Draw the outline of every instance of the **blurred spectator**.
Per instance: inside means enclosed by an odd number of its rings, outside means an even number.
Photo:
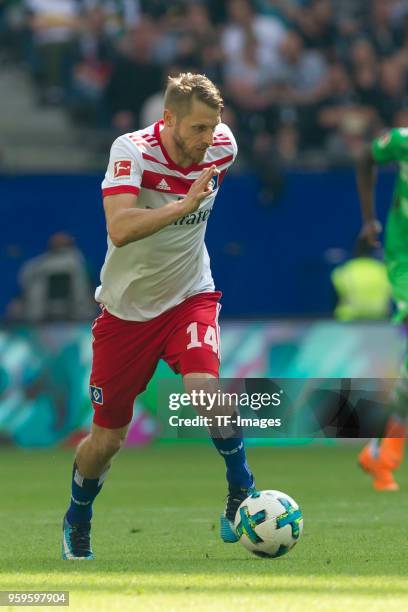
[[[366,139],[371,137],[373,132],[378,129],[379,117],[375,105],[380,94],[378,75],[377,59],[373,46],[367,38],[357,38],[351,46],[348,54],[349,62],[345,64],[336,64],[332,66],[329,76],[328,96],[322,100],[318,115],[318,125],[325,130],[327,151],[332,162],[343,164],[359,153]]]
[[[327,94],[327,86],[328,64],[319,51],[305,48],[301,37],[296,31],[290,31],[281,45],[278,63],[273,68],[273,74],[274,88],[271,99],[279,110],[279,123],[291,124],[296,127],[299,132],[299,147],[311,149],[319,145],[320,134],[316,130],[316,115],[319,103]]]
[[[395,37],[396,45],[396,51],[397,55],[402,55],[401,59],[403,59],[405,55],[406,65],[408,62],[408,3],[404,0],[399,0],[393,5],[391,22]]]
[[[373,65],[376,63],[377,57],[373,45],[367,37],[360,36],[355,39],[349,53],[349,55],[352,66]]]
[[[23,59],[24,53],[24,31],[26,18],[23,0],[0,0],[0,60],[6,61],[13,60],[19,62]]]
[[[391,126],[395,116],[404,106],[408,107],[408,84],[407,73],[401,61],[397,58],[393,58],[382,61],[380,68],[380,94],[377,103],[380,114],[386,126]]]
[[[276,62],[272,69],[273,81],[279,86],[276,95],[276,101],[298,105],[314,103],[320,100],[323,93],[324,78],[326,77],[328,68],[326,61],[318,51],[310,50],[305,50],[301,36],[296,31],[289,31],[279,47],[279,54]]]
[[[383,319],[388,318],[390,308],[391,290],[388,279],[385,264],[373,256],[371,248],[359,243],[356,249],[355,256],[345,263],[335,268],[332,273],[331,278],[339,300],[334,313],[335,318],[344,321],[371,319]]]
[[[316,111],[316,133],[320,135],[321,139],[318,144],[323,147],[327,145],[329,137],[340,130],[345,117],[351,113],[356,113],[358,105],[356,93],[354,89],[353,84],[345,68],[341,63],[332,65],[327,76],[327,88],[326,93],[318,105]]]
[[[224,58],[221,46],[217,40],[211,40],[202,47],[201,54],[201,69],[211,80],[221,86],[223,85],[224,67]]]
[[[7,28],[7,24],[6,5],[5,0],[0,0],[0,49],[4,48],[6,44]]]
[[[175,57],[175,61],[182,67],[196,66],[198,71],[201,69],[201,61],[202,49],[209,44],[216,44],[216,37],[214,29],[210,21],[208,9],[205,4],[197,3],[193,3],[186,8],[185,17],[185,24],[183,33],[180,37],[178,43]]]
[[[379,84],[378,59],[371,43],[368,39],[362,38],[355,41],[352,46],[350,52],[351,72],[358,102],[363,106],[375,107],[380,95]]]
[[[139,122],[141,126],[148,126],[163,118],[164,104],[164,91],[166,87],[168,76],[176,76],[183,70],[177,65],[169,66],[166,74],[163,74],[163,80],[160,88],[152,95],[146,98],[140,112],[140,120]]]
[[[270,67],[268,63],[260,59],[258,53],[258,43],[254,34],[250,31],[245,34],[244,41],[244,45],[238,58],[230,59],[225,63],[224,72],[225,89],[231,102],[236,106],[244,109],[255,110],[263,110],[269,103],[268,88],[272,83],[272,77]]]
[[[263,164],[265,181],[270,171],[270,162],[260,162],[260,156],[275,155],[275,166],[285,169],[288,163],[313,163],[316,158],[327,164],[344,163],[358,151],[364,139],[380,127],[395,125],[407,103],[408,49],[408,0],[207,0],[0,0],[0,47],[10,49],[21,34],[21,5],[27,9],[28,38],[27,57],[36,80],[41,101],[48,103],[63,103],[78,124],[110,129],[119,132],[134,130],[155,120],[162,111],[162,84],[172,67],[204,73],[218,85],[234,117],[242,158],[250,165]],[[88,145],[95,148],[106,135],[103,129]],[[3,64],[8,62],[9,51],[3,57]]]
[[[164,13],[159,20],[154,21],[156,29],[156,34],[155,41],[153,45],[152,58],[154,62],[164,66],[174,63],[178,50],[179,39],[183,37],[186,27],[185,10],[179,3],[175,3],[171,8],[167,7]]]
[[[267,131],[258,132],[254,140],[253,148],[251,152],[251,162],[261,182],[261,187],[259,195],[260,203],[264,206],[270,206],[276,204],[286,185],[286,173],[290,166],[298,162],[299,144],[299,133],[295,126],[290,124],[283,124],[277,130],[273,136]]]
[[[106,28],[105,13],[102,7],[94,6],[85,11],[81,21],[81,31],[78,42],[77,54],[74,60],[69,102],[70,108],[76,120],[81,120],[93,124],[102,123],[100,105],[113,67],[114,57],[114,47]]]
[[[338,32],[333,12],[333,3],[329,0],[312,0],[303,6],[287,9],[287,14],[291,17],[291,21],[297,28],[303,39],[306,48],[318,49],[329,59],[334,59],[335,55],[335,48]]]
[[[79,3],[75,0],[25,0],[28,16],[28,23],[31,36],[31,54],[30,58],[39,88],[40,100],[45,103],[59,103],[63,101],[65,91],[69,85],[70,71],[70,61],[79,25]]]
[[[122,133],[139,128],[140,124],[139,114],[146,98],[160,90],[162,82],[162,71],[152,60],[152,53],[155,35],[153,24],[150,19],[145,18],[139,22],[137,27],[127,33],[121,41],[120,52],[116,60],[113,71],[105,92],[104,97],[110,123],[117,130]]]
[[[367,18],[372,0],[342,0],[339,2],[333,2],[333,9],[336,23],[339,24],[339,30],[342,36],[356,35],[363,30],[363,26],[367,22]]]
[[[327,142],[326,151],[328,158],[333,164],[344,165],[349,165],[351,160],[356,160],[361,153],[367,141],[371,139],[375,133],[379,131],[379,127],[377,114],[375,110],[369,107],[356,106],[351,108],[341,116],[337,131],[332,132]]]
[[[246,41],[246,36],[249,31],[254,35],[257,45],[256,50],[257,60],[263,65],[269,62],[276,62],[278,53],[278,49],[285,37],[286,30],[279,19],[269,16],[263,16],[255,13],[252,3],[248,0],[227,0],[227,14],[228,20],[223,29],[221,41],[223,50],[225,54],[227,61],[239,60],[244,52]]]
[[[95,303],[92,296],[91,287],[83,256],[76,246],[72,237],[64,233],[57,233],[50,237],[47,251],[43,254],[27,261],[22,267],[19,274],[22,299],[13,301],[8,310],[8,317],[12,318],[34,322],[58,320],[80,320],[92,318],[95,314]]]
[[[302,5],[302,1],[294,0],[257,0],[255,5],[257,10],[261,15],[273,16],[272,17],[276,18],[286,25],[293,23]]]
[[[371,11],[368,28],[368,34],[374,46],[376,53],[381,57],[389,56],[396,51],[397,45],[395,34],[391,26],[392,12],[392,8],[395,3],[391,0],[372,0],[370,9]]]
[[[148,126],[158,121],[163,118],[164,102],[164,97],[163,90],[161,90],[148,97],[144,102],[140,112],[140,126]]]
[[[136,27],[141,16],[141,9],[139,0],[82,0],[85,11],[93,12],[97,9],[104,17],[104,28],[107,35],[112,38],[116,38],[122,35],[129,29]]]
[[[338,63],[332,65],[327,75],[327,92],[320,102],[319,119],[319,128],[325,130],[331,130],[337,128],[343,116],[356,102],[356,94],[354,90],[353,84],[345,68],[342,64]]]
[[[408,105],[404,108],[397,112],[393,119],[393,122],[392,127],[407,127],[408,125]]]
[[[142,13],[156,19],[163,17],[165,14],[174,9],[179,10],[180,6],[184,3],[182,0],[140,0],[141,7]]]

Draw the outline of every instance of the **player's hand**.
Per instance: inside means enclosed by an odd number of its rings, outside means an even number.
[[[359,235],[359,239],[363,241],[372,247],[379,248],[381,244],[378,237],[382,229],[381,223],[378,220],[374,219],[364,223]]]
[[[182,201],[183,207],[183,213],[186,214],[193,212],[198,209],[202,201],[212,193],[213,189],[211,182],[212,177],[219,174],[219,171],[215,165],[212,166],[203,170],[197,179],[193,182],[186,196]]]

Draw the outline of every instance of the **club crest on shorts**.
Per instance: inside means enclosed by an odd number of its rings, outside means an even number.
[[[91,400],[95,403],[101,405],[103,405],[103,393],[102,388],[91,385],[90,386],[89,388]]]

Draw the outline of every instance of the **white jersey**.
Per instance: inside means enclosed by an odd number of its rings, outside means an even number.
[[[95,295],[97,301],[105,305],[110,313],[122,319],[138,321],[150,320],[195,294],[214,290],[209,258],[204,241],[206,227],[219,187],[228,168],[233,162],[237,153],[237,146],[231,130],[222,122],[216,127],[213,143],[207,150],[202,162],[186,168],[176,165],[170,158],[161,141],[160,133],[164,123],[160,121],[144,129],[121,136],[112,144],[108,169],[101,187],[104,196],[125,193],[137,195],[136,208],[147,209],[159,208],[186,195],[191,185],[205,167],[215,164],[221,173],[214,179],[213,192],[200,205],[197,211],[182,217],[152,235],[119,248],[114,246],[108,234],[108,248],[104,264],[101,271],[101,284],[97,289]]]

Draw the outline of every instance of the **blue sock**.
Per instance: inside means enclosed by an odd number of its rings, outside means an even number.
[[[75,461],[74,463],[72,477],[72,492],[70,505],[66,515],[67,519],[70,524],[82,523],[86,523],[90,521],[92,517],[92,503],[100,491],[107,474],[107,469],[99,478],[93,479],[89,479],[85,478],[81,475]]]
[[[211,438],[220,455],[224,458],[227,469],[226,476],[230,489],[247,489],[254,484],[254,477],[247,463],[243,439],[235,437],[226,439],[220,438]]]

